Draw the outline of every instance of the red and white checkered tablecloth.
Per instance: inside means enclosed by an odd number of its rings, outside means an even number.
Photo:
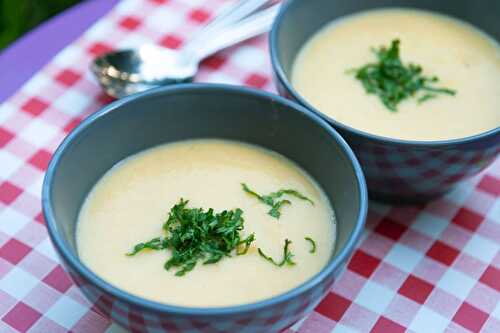
[[[89,63],[95,56],[112,48],[132,46],[154,41],[170,48],[177,48],[224,4],[224,0],[124,0],[73,44],[69,45],[12,97],[0,106],[0,332],[28,332],[55,333],[59,332],[98,333],[109,331],[110,323],[87,302],[60,266],[47,234],[41,211],[40,198],[42,179],[51,154],[65,136],[79,121],[110,101],[101,91],[88,70]],[[413,207],[394,207],[371,203],[367,229],[353,257],[330,293],[313,314],[290,329],[286,333],[373,332],[500,332],[500,158],[485,172],[460,186],[447,196],[426,205]],[[197,80],[202,81],[242,84],[273,91],[266,37],[259,37],[205,60]]]

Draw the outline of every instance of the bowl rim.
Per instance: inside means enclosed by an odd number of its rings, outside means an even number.
[[[342,263],[348,259],[361,235],[366,220],[368,205],[368,197],[365,179],[360,165],[351,149],[343,138],[321,118],[297,103],[271,93],[260,90],[245,87],[222,84],[197,84],[181,84],[173,86],[157,88],[130,96],[113,102],[86,118],[64,139],[55,152],[49,164],[42,187],[42,208],[49,234],[53,244],[57,251],[69,267],[103,292],[110,294],[116,299],[139,308],[155,312],[182,315],[213,316],[227,315],[250,312],[288,301],[315,287],[334,272]],[[68,146],[100,118],[119,109],[122,105],[165,94],[171,93],[197,91],[223,91],[235,94],[244,94],[252,97],[263,98],[282,104],[296,112],[298,112],[324,129],[340,147],[350,162],[354,172],[360,205],[358,218],[352,231],[344,247],[322,270],[300,285],[284,293],[252,303],[239,305],[218,307],[194,307],[173,305],[149,300],[132,294],[112,285],[95,274],[80,261],[77,255],[73,255],[69,249],[65,246],[65,242],[57,227],[51,203],[52,199],[51,188],[58,165]]]
[[[460,145],[464,145],[491,138],[500,135],[500,126],[484,132],[462,138],[441,140],[409,140],[393,138],[375,134],[363,131],[342,123],[323,113],[313,106],[302,97],[293,86],[287,77],[280,61],[279,62],[280,51],[278,47],[278,32],[285,18],[285,16],[292,6],[299,2],[299,0],[287,0],[282,6],[272,26],[269,38],[269,47],[272,67],[278,80],[298,103],[304,106],[326,120],[336,128],[364,139],[370,140],[382,145],[390,144],[399,146],[425,148],[452,148]]]

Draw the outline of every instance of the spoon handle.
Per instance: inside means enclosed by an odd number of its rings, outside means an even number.
[[[280,8],[280,4],[275,4],[231,25],[220,29],[214,30],[212,34],[204,39],[199,41],[194,41],[186,46],[185,49],[190,55],[200,61],[208,56],[228,47],[248,39],[269,31]]]
[[[276,0],[238,0],[226,6],[218,13],[216,17],[203,27],[201,31],[196,34],[190,42],[197,42],[201,40],[206,40],[207,35],[213,36],[214,31],[219,30],[243,19],[257,10],[274,2]]]

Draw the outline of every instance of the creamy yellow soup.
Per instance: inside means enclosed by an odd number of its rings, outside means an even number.
[[[82,261],[99,276],[119,288],[151,300],[175,305],[209,307],[243,304],[265,299],[285,292],[303,283],[321,270],[332,256],[335,236],[335,221],[333,209],[323,191],[307,173],[291,161],[276,153],[254,146],[231,141],[204,139],[187,141],[159,146],[129,157],[107,172],[91,191],[81,209],[77,230],[78,251]],[[194,269],[181,277],[175,276],[175,269],[167,271],[162,267],[171,255],[171,251],[144,251],[132,257],[124,255],[136,244],[159,236],[170,209],[181,198],[188,199],[191,208],[213,208],[217,211],[239,208],[243,210],[244,226],[243,237],[254,233],[256,238],[247,254],[223,259],[216,264],[203,265],[199,261]],[[314,205],[306,201],[288,197],[293,204],[282,207],[279,220],[267,214],[270,208],[242,190],[242,181],[258,193],[266,194],[285,187],[295,189],[312,200]],[[257,247],[278,261],[282,258],[285,239],[292,240],[291,249],[295,266],[276,267],[259,255]],[[316,242],[316,253],[310,253],[312,246],[304,237],[309,237]]]
[[[385,9],[364,12],[336,20],[321,30],[308,41],[298,55],[292,70],[292,82],[297,91],[318,110],[341,123],[366,132],[392,138],[411,140],[441,140],[463,138],[491,130],[500,126],[500,47],[495,41],[469,24],[450,17],[419,10]],[[391,112],[382,104],[376,95],[367,95],[360,81],[346,71],[376,61],[370,49],[389,45],[393,39],[400,39],[401,60],[406,64],[410,62],[421,65],[426,76],[438,76],[440,80],[435,86],[449,88],[457,91],[456,96],[440,95],[419,105],[415,99],[407,99],[399,105],[397,112]]]

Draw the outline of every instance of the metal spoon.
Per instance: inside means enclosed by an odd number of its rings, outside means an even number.
[[[96,59],[91,66],[92,71],[107,94],[119,98],[138,92],[164,85],[188,82],[192,81],[198,70],[199,64],[206,57],[223,49],[250,38],[256,36],[269,30],[279,10],[279,3],[261,10],[255,11],[273,1],[265,0],[243,0],[233,7],[225,11],[207,26],[181,50],[171,50],[153,45],[144,45],[137,49],[124,50],[108,53]]]

